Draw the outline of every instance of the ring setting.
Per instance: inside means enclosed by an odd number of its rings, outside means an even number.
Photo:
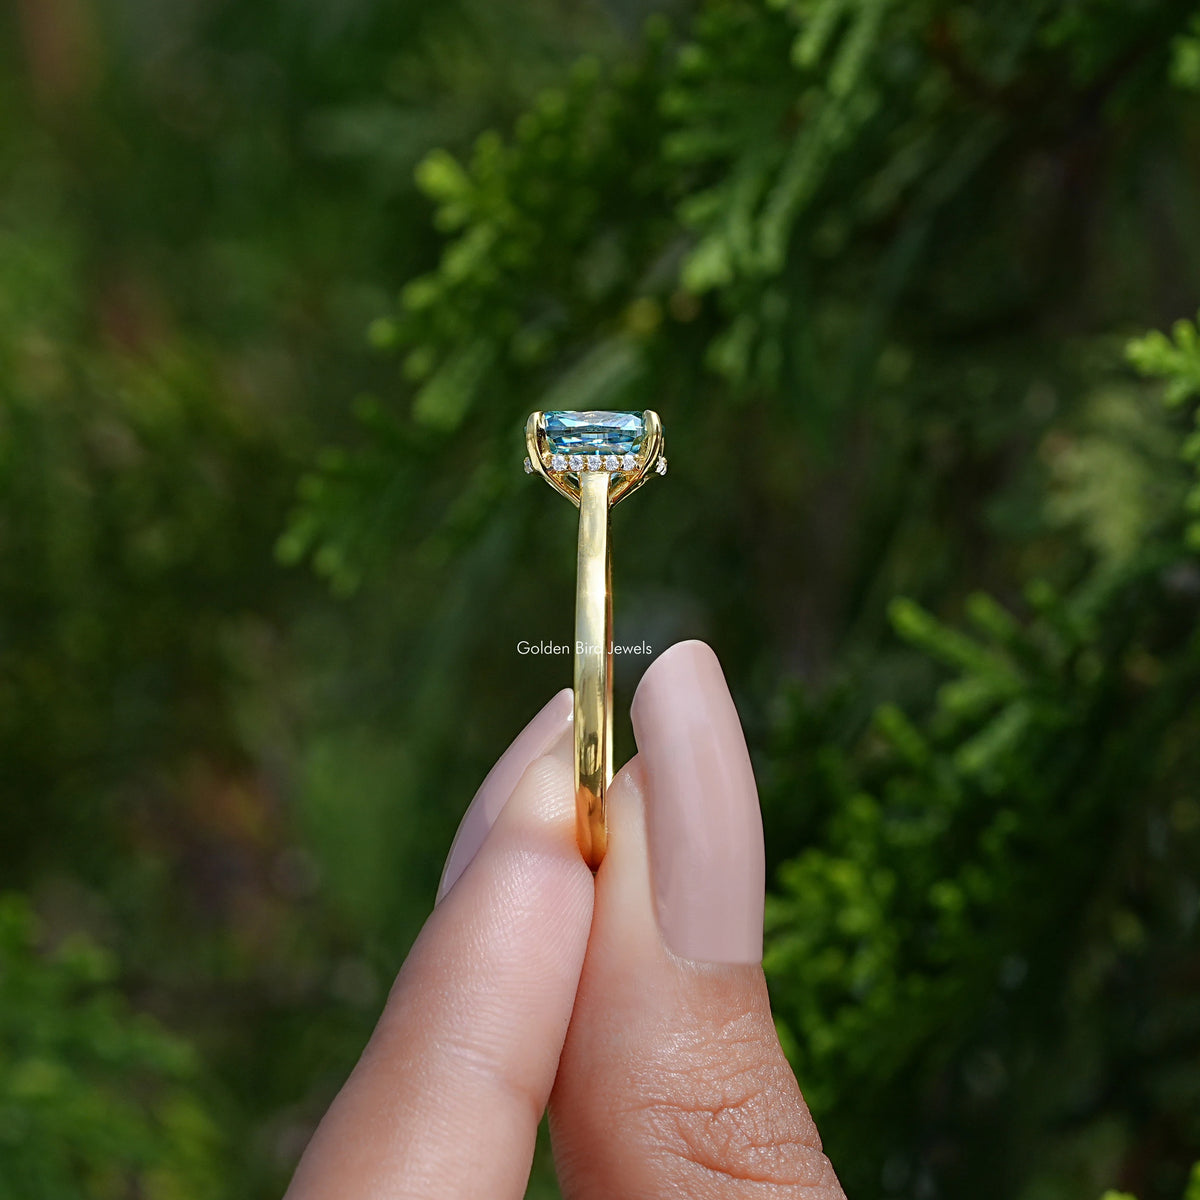
[[[610,509],[643,484],[652,473],[664,475],[667,469],[662,424],[656,411],[534,411],[527,420],[525,472],[538,475],[580,509],[576,592],[574,686],[574,766],[578,841],[585,860],[594,871],[600,866],[607,844],[606,791],[612,776],[612,626]]]
[[[532,414],[527,425],[527,443],[530,453],[524,464],[525,473],[560,476],[597,472],[641,480],[650,466],[659,475],[666,474],[667,462],[662,450],[661,424],[656,413],[606,412],[593,410],[577,412],[559,411]]]

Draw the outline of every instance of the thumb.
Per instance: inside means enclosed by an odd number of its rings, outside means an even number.
[[[597,878],[592,933],[551,1103],[551,1128],[562,1193],[571,1200],[682,1195],[698,1200],[795,1196],[801,1189],[810,1200],[845,1200],[775,1032],[760,962],[764,879],[762,832],[755,785],[738,718],[718,662],[706,644],[691,642],[672,647],[649,668],[634,700],[633,719],[640,755],[615,779],[609,793],[611,839]]]

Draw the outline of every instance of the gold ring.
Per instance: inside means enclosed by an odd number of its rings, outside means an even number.
[[[527,420],[525,472],[538,475],[580,509],[576,599],[574,662],[574,758],[578,842],[585,860],[594,871],[603,859],[607,842],[606,793],[612,774],[612,611],[609,512],[614,505],[645,482],[651,473],[666,474],[662,425],[656,412],[648,410],[642,413],[593,411],[533,412]]]

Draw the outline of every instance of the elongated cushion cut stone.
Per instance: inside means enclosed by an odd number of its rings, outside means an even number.
[[[619,455],[640,453],[645,434],[645,426],[641,412],[594,411],[549,411],[544,413],[544,428],[551,453]]]

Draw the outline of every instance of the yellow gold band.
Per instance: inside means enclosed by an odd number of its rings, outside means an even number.
[[[581,475],[575,630],[574,696],[575,776],[578,844],[585,860],[593,870],[598,868],[607,847],[606,791],[612,775],[612,622],[610,530],[607,474],[598,472]]]

